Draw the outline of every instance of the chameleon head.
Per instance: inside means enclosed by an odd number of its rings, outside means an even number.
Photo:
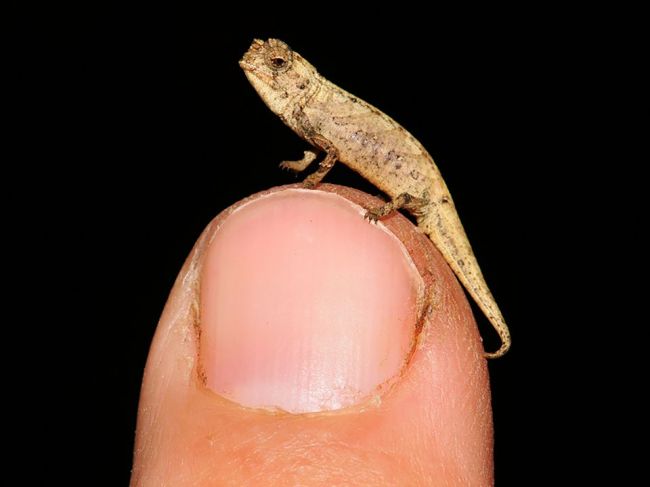
[[[264,101],[273,112],[287,119],[294,104],[297,99],[308,94],[314,89],[319,77],[314,67],[282,41],[275,39],[264,41],[256,39],[252,44],[239,63],[250,82]]]

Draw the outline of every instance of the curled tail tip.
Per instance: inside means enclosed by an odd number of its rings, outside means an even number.
[[[487,359],[494,359],[499,358],[506,354],[510,348],[511,344],[512,343],[508,340],[507,342],[503,341],[501,346],[497,351],[493,352],[484,352],[484,357]]]

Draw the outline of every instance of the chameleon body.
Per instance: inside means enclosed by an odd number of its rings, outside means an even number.
[[[416,216],[418,225],[429,237],[499,334],[502,344],[496,352],[484,354],[489,358],[501,357],[510,348],[510,335],[503,317],[484,279],[457,213],[451,196],[433,159],[419,142],[397,122],[374,107],[323,78],[311,64],[281,41],[271,38],[267,41],[255,40],[240,62],[247,77],[267,106],[300,136],[326,154],[317,170],[304,180],[306,187],[315,187],[338,159],[390,196],[393,200],[382,207],[369,210],[366,216],[373,221],[399,208],[405,208]],[[284,161],[280,166],[300,172],[316,159],[316,153],[307,150],[302,161]]]

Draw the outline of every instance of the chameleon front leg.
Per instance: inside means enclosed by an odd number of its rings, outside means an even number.
[[[303,185],[307,188],[311,189],[318,185],[333,166],[338,158],[338,152],[331,142],[325,138],[319,135],[315,135],[309,138],[313,144],[327,153],[324,158],[319,164],[319,168],[312,174],[307,177],[303,180]],[[302,159],[295,161],[282,161],[279,165],[280,168],[296,172],[303,172],[317,157],[315,152],[306,150]]]
[[[316,153],[312,151],[306,150],[302,159],[295,161],[282,161],[279,165],[281,169],[289,170],[295,172],[301,172],[305,170],[316,158]]]
[[[325,152],[325,157],[319,164],[319,168],[313,173],[306,177],[302,184],[307,188],[313,188],[318,185],[333,166],[338,159],[339,153],[335,146],[326,138],[317,134],[309,138],[310,142]]]
[[[408,193],[402,193],[391,201],[379,207],[368,209],[364,217],[370,221],[374,222],[396,210],[403,208],[408,210],[415,215],[419,215],[422,209],[427,205],[428,201],[427,199],[415,197]]]

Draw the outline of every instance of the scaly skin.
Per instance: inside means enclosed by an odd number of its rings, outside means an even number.
[[[502,340],[502,345],[496,352],[484,354],[489,358],[501,357],[509,349],[511,341],[507,325],[484,279],[457,213],[451,196],[431,156],[414,137],[390,117],[323,78],[312,65],[281,41],[271,38],[267,41],[255,40],[240,62],[247,77],[267,106],[301,137],[327,154],[316,171],[305,179],[306,187],[315,187],[338,159],[360,174],[391,197],[392,201],[383,207],[369,210],[367,217],[374,221],[398,208],[406,208],[416,215],[418,225],[429,237],[444,257],[458,278],[488,318]],[[302,161],[285,161],[280,166],[302,172],[315,158],[315,154],[307,150]]]

